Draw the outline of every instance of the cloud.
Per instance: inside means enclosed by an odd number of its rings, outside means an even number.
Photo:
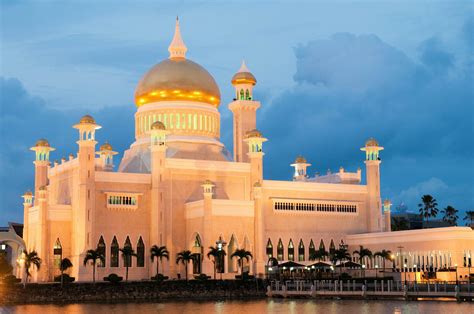
[[[420,182],[412,186],[407,189],[402,190],[396,198],[402,200],[406,203],[415,204],[420,201],[421,196],[427,194],[434,195],[445,192],[449,187],[445,182],[438,178],[433,177],[425,181]]]
[[[439,39],[435,37],[431,37],[421,43],[419,47],[420,54],[420,61],[426,66],[434,70],[439,73],[443,73],[453,67],[454,61],[454,55],[444,50],[441,43]]]

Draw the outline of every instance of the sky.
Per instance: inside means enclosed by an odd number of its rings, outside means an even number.
[[[5,0],[0,2],[0,105],[0,226],[10,221],[21,222],[23,215],[21,194],[34,186],[33,152],[28,150],[38,138],[46,137],[57,150],[51,155],[53,160],[77,151],[76,132],[71,127],[83,114],[91,114],[103,128],[96,133],[99,143],[108,140],[119,153],[128,148],[134,137],[134,90],[141,76],[155,64],[168,57],[167,47],[173,35],[175,18],[179,15],[183,38],[188,48],[187,57],[201,64],[214,76],[221,90],[221,141],[232,150],[232,116],[227,106],[234,96],[230,80],[244,58],[258,82],[253,96],[263,104],[257,115],[257,126],[269,140],[265,146],[264,175],[266,179],[291,180],[292,170],[289,165],[301,153],[312,165],[308,171],[312,175],[344,167],[348,172],[364,166],[364,154],[360,150],[368,137],[375,137],[385,149],[381,154],[381,194],[396,206],[404,202],[410,211],[416,211],[422,194],[431,194],[438,200],[440,210],[450,204],[461,211],[474,210],[474,5],[472,1],[225,1],[51,1]]]

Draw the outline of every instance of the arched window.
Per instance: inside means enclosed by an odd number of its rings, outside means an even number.
[[[326,248],[325,250],[325,245],[323,239],[320,240],[319,250],[324,250],[325,252]]]
[[[240,91],[240,100],[244,100],[244,91],[242,88]]]
[[[98,253],[103,255],[104,259],[104,263],[102,263],[99,259],[97,266],[100,267],[105,267],[106,250],[106,246],[105,242],[103,238],[103,236],[101,236],[99,240],[97,245],[97,249]]]
[[[278,261],[282,261],[284,258],[284,249],[283,244],[281,238],[280,238],[278,243],[277,250],[277,259]]]
[[[231,257],[231,256],[237,249],[238,248],[237,245],[234,235],[233,236],[232,234],[231,239],[229,242],[227,255],[228,257],[228,272],[237,272],[238,269],[236,259]]]
[[[294,246],[292,240],[293,239],[290,239],[288,247],[288,260],[290,261],[294,261]]]
[[[62,254],[62,246],[60,241],[58,237],[53,247],[54,260],[54,264],[55,264],[58,268],[61,262]]]
[[[131,267],[132,265],[132,256],[130,255],[126,255],[128,256],[123,256],[124,262],[124,267]],[[128,247],[128,248],[132,249],[132,247],[129,236],[127,236],[127,237],[124,244],[124,248]]]
[[[141,236],[140,235],[137,245],[137,267],[144,267],[145,261],[145,246]]]
[[[192,262],[193,268],[193,274],[199,274],[201,273],[201,269],[202,257],[203,249],[199,235],[196,235],[193,246],[192,251],[192,253],[196,254],[195,257]]]
[[[273,257],[273,246],[271,241],[270,238],[269,238],[267,242],[266,250],[267,258],[269,259]]]
[[[304,261],[305,259],[305,248],[302,240],[301,238],[299,243],[298,250],[298,261]]]
[[[330,254],[333,254],[336,250],[335,245],[333,239],[331,239],[329,251]]]
[[[311,259],[311,256],[314,256],[316,250],[315,249],[314,243],[312,239],[310,240],[309,251],[309,256]]]
[[[246,89],[245,95],[245,99],[248,100],[250,100],[250,94],[248,89]]]
[[[115,236],[114,235],[111,245],[111,252],[110,267],[119,267],[119,247],[118,242]]]

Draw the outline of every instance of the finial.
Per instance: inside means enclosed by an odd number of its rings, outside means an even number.
[[[178,15],[176,19],[176,20],[174,37],[173,37],[172,41],[169,46],[168,50],[170,54],[169,58],[171,59],[186,58],[185,53],[186,55],[187,48],[185,45],[181,36]]]
[[[245,63],[245,61],[243,58],[241,66],[238,72],[240,73],[245,72],[251,73],[250,72],[250,71],[247,67]]]

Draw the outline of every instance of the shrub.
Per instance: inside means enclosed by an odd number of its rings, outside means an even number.
[[[123,280],[123,277],[116,275],[118,274],[113,273],[111,274],[107,275],[109,276],[103,278],[104,281],[108,281],[112,283],[118,283]]]
[[[235,278],[238,279],[246,280],[250,280],[255,278],[255,276],[251,275],[249,275],[249,272],[245,272],[241,275],[236,275]]]
[[[205,275],[207,274],[200,273],[202,274],[196,275],[194,276],[195,280],[204,281],[209,279],[212,277]]]
[[[8,276],[4,276],[2,282],[7,285],[11,285],[22,282],[20,281],[22,280],[17,278],[13,275],[6,275]]]
[[[63,274],[62,277],[63,275],[63,283],[70,283],[75,281],[75,277],[71,277],[71,276],[67,274]],[[55,276],[54,279],[55,282],[61,282],[61,275],[57,275],[59,276]]]
[[[155,276],[151,277],[151,280],[159,281],[163,281],[169,279],[169,277],[167,276],[162,275],[164,274],[158,274]]]

